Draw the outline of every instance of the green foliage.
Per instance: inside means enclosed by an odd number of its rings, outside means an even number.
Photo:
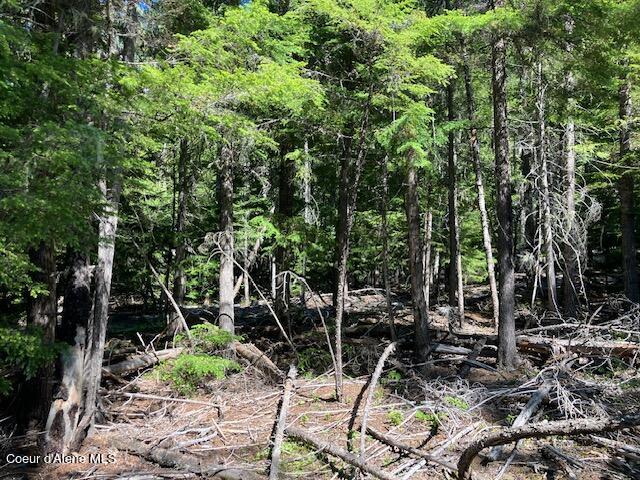
[[[232,342],[241,340],[241,337],[232,334],[222,329],[215,325],[208,323],[193,325],[191,329],[192,340],[190,342],[184,333],[182,333],[176,336],[176,341],[192,348],[194,352],[206,354],[221,350]]]
[[[33,378],[41,367],[53,362],[63,347],[59,345],[46,343],[43,339],[42,332],[38,330],[21,331],[14,328],[0,327],[0,396],[9,394],[12,389],[12,377],[18,375],[27,380]]]
[[[229,373],[240,371],[241,369],[240,365],[235,361],[220,357],[201,354],[182,354],[177,359],[164,363],[161,367],[161,379],[170,382],[175,389],[180,393],[186,395],[193,395],[199,387],[203,387],[207,381],[224,379]]]
[[[445,402],[461,410],[466,411],[470,408],[468,403],[463,399],[458,397],[447,395],[444,399]]]
[[[404,420],[404,415],[402,411],[396,410],[392,410],[387,413],[387,418],[389,422],[390,423],[395,426],[397,426],[401,424]]]
[[[432,429],[437,429],[443,422],[446,418],[446,414],[437,412],[425,412],[421,410],[418,410],[415,415],[415,419],[420,422],[422,422],[430,424]]]

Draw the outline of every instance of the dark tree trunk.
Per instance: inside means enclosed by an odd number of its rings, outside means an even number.
[[[219,194],[220,216],[219,222],[220,234],[220,246],[221,250],[219,280],[219,323],[221,328],[234,334],[234,251],[233,218],[234,187],[233,182],[233,163],[234,153],[231,145],[224,144],[221,151],[219,178]]]
[[[619,191],[621,210],[622,249],[624,286],[626,295],[631,301],[636,302],[640,301],[640,296],[637,267],[635,233],[634,186],[633,172],[628,169],[624,169],[628,161],[626,157],[629,153],[631,147],[630,124],[632,117],[631,82],[625,78],[620,88],[620,101],[619,116],[621,123],[619,138],[619,151],[623,172],[619,181]]]
[[[382,161],[382,190],[381,213],[382,258],[382,270],[386,301],[387,311],[392,341],[396,341],[397,337],[392,300],[391,283],[389,268],[388,209],[388,156],[385,156]]]
[[[457,305],[459,325],[462,324],[464,317],[464,297],[462,285],[462,274],[460,244],[460,233],[458,213],[457,162],[456,140],[454,131],[448,132],[448,166],[447,170],[448,192],[448,211],[449,247],[450,259],[448,285],[449,301],[449,305],[453,307]],[[454,100],[455,87],[452,79],[447,88],[447,99],[448,119],[451,123],[456,120]]]
[[[515,333],[515,286],[513,240],[513,220],[511,190],[511,171],[509,153],[507,121],[506,62],[506,39],[499,33],[493,40],[492,51],[492,88],[494,112],[494,134],[496,189],[496,205],[498,224],[498,264],[499,286],[499,333],[498,363],[501,368],[514,369],[517,363],[517,353]],[[494,0],[494,8],[504,7],[504,0]]]
[[[424,294],[424,280],[420,214],[417,171],[415,165],[414,153],[411,149],[407,155],[406,178],[405,209],[408,227],[409,266],[411,281],[412,307],[414,320],[416,356],[418,362],[426,361],[430,344],[428,311]]]
[[[186,246],[184,236],[184,232],[186,225],[186,220],[191,183],[188,173],[189,169],[189,160],[190,154],[188,141],[183,138],[180,142],[180,146],[177,184],[178,190],[178,203],[175,223],[174,236],[174,241],[175,251],[174,258],[175,272],[173,282],[172,294],[176,303],[180,306],[183,304],[186,293],[186,276],[184,268],[184,262],[186,258]],[[168,318],[168,332],[172,334],[178,331],[181,327],[180,319],[174,309],[171,309]]]

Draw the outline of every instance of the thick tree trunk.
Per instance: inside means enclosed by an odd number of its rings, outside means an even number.
[[[476,124],[476,114],[475,99],[472,82],[469,64],[467,58],[465,46],[463,42],[462,48],[464,57],[463,68],[463,73],[464,77],[468,119],[470,123],[469,136],[471,155],[474,167],[476,179],[476,187],[478,198],[478,203],[481,219],[481,225],[483,236],[483,242],[487,264],[487,269],[488,279],[492,301],[494,323],[496,328],[498,327],[499,311],[499,303],[496,279],[489,220],[486,205],[485,194],[479,145]]]
[[[220,216],[219,220],[220,236],[220,247],[221,251],[219,277],[219,325],[224,330],[234,334],[234,255],[233,210],[234,193],[233,188],[233,151],[230,145],[224,144],[221,151],[219,178],[219,194]]]
[[[461,325],[464,318],[464,300],[460,245],[460,233],[458,211],[457,168],[456,164],[457,158],[455,132],[451,131],[448,134],[448,166],[447,170],[448,190],[448,205],[449,213],[448,217],[450,262],[449,273],[449,305],[458,307],[458,319]],[[447,88],[447,99],[448,119],[451,123],[456,120],[454,101],[455,86],[452,79]]]
[[[98,184],[106,204],[100,217],[99,232],[98,260],[95,272],[95,290],[93,300],[93,312],[89,318],[86,339],[84,361],[84,378],[82,406],[78,426],[69,445],[70,450],[77,449],[93,423],[97,409],[97,395],[101,379],[101,373],[108,317],[109,303],[117,227],[118,223],[118,210],[121,187],[120,178],[115,178],[109,194],[107,190],[107,182],[104,177]],[[74,368],[72,361],[69,369]]]
[[[38,247],[29,251],[30,261],[37,270],[32,275],[33,281],[48,290],[33,297],[27,296],[27,323],[42,330],[44,343],[50,344],[54,342],[57,310],[57,295],[56,264],[54,248],[51,243],[42,241]],[[46,365],[41,368],[35,377],[27,381],[22,385],[21,404],[19,416],[21,425],[26,427],[30,424],[34,426],[41,426],[46,420],[47,412],[52,398],[54,369],[52,365]]]
[[[493,39],[492,52],[492,87],[494,110],[494,139],[496,183],[496,205],[498,224],[498,264],[499,286],[499,336],[498,363],[501,368],[513,369],[517,363],[517,352],[515,338],[515,283],[513,249],[513,218],[511,192],[511,169],[510,165],[507,122],[506,61],[506,41],[502,35],[498,35]],[[494,0],[494,7],[504,7],[504,0]]]
[[[538,158],[541,169],[541,204],[543,211],[544,247],[546,258],[547,300],[547,308],[552,311],[558,312],[556,282],[555,261],[555,254],[553,242],[553,221],[551,207],[551,195],[549,181],[550,176],[547,159],[546,145],[547,137],[546,139],[545,93],[546,87],[543,82],[542,63],[540,60],[537,66],[537,130],[537,140]]]
[[[428,326],[428,313],[424,295],[424,279],[421,236],[420,231],[420,215],[417,172],[415,165],[414,152],[410,150],[407,156],[405,206],[408,228],[409,266],[411,281],[412,306],[414,321],[416,355],[418,362],[424,362],[427,358],[430,341]]]
[[[624,286],[626,295],[631,301],[636,302],[640,301],[640,297],[636,253],[635,230],[634,189],[634,182],[633,173],[625,168],[628,160],[624,157],[630,152],[631,144],[631,128],[630,124],[632,116],[631,83],[625,78],[620,88],[620,99],[619,116],[621,124],[619,136],[619,150],[621,163],[623,171],[619,181],[619,191],[621,210],[622,249]]]
[[[188,175],[189,154],[190,156],[188,141],[183,138],[180,142],[180,146],[178,172],[178,205],[176,217],[174,234],[175,256],[174,254],[175,273],[172,292],[174,299],[179,306],[182,306],[186,293],[186,276],[184,268],[184,263],[186,256],[186,246],[184,236],[190,186],[190,179]],[[171,308],[168,318],[168,330],[171,334],[177,332],[181,327],[181,323],[176,313]]]

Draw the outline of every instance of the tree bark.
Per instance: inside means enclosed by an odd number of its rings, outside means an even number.
[[[396,341],[397,337],[392,300],[391,284],[389,268],[388,209],[388,154],[382,159],[382,187],[381,218],[382,254],[382,270],[386,301],[388,319],[389,321],[390,334],[392,341]]]
[[[415,351],[417,360],[422,363],[427,359],[430,342],[428,326],[429,321],[427,307],[424,295],[424,280],[422,250],[422,244],[420,232],[420,213],[418,193],[418,181],[413,149],[407,153],[406,178],[405,209],[408,227],[409,265],[411,280],[412,308],[414,321],[415,335]]]
[[[537,139],[538,159],[541,169],[541,203],[543,211],[544,245],[546,260],[547,296],[547,309],[558,313],[555,262],[556,262],[553,241],[554,236],[553,227],[553,220],[551,208],[550,176],[547,159],[546,142],[547,142],[545,104],[546,103],[545,94],[546,86],[544,86],[542,61],[539,60],[537,66]]]
[[[640,301],[640,297],[636,253],[635,230],[634,183],[633,172],[625,168],[628,162],[626,158],[631,148],[631,125],[632,113],[631,86],[630,80],[624,79],[620,87],[619,94],[620,98],[619,113],[620,124],[619,141],[619,149],[620,159],[623,170],[619,182],[619,191],[621,211],[623,274],[625,294],[631,301],[636,302]]]
[[[221,251],[219,277],[219,325],[224,330],[234,334],[234,249],[233,216],[234,187],[233,182],[233,163],[234,153],[231,146],[225,143],[222,147],[220,161],[219,197],[220,213],[219,223],[220,233],[220,247]]]
[[[450,262],[449,273],[449,304],[453,307],[457,306],[459,324],[461,327],[464,317],[464,301],[460,243],[460,233],[458,211],[457,168],[457,157],[455,133],[452,129],[448,134],[448,166],[447,170],[448,190],[448,205],[449,213],[448,217]],[[448,119],[451,123],[456,120],[454,101],[455,87],[452,79],[447,87],[447,99]]]
[[[474,167],[476,179],[476,187],[478,198],[478,206],[481,218],[481,225],[483,236],[483,243],[487,265],[487,272],[493,308],[493,314],[494,324],[497,329],[498,325],[499,313],[499,303],[496,279],[489,220],[486,205],[482,169],[476,123],[476,114],[475,99],[469,63],[467,58],[466,47],[463,40],[462,44],[463,58],[463,72],[465,87],[467,110],[467,116],[470,123],[469,136],[471,155]]]
[[[335,338],[336,374],[336,396],[337,400],[342,400],[342,326],[344,314],[344,306],[348,291],[347,274],[347,265],[349,253],[349,239],[355,216],[359,182],[366,154],[366,138],[369,127],[369,114],[373,92],[373,87],[371,85],[364,105],[362,121],[359,133],[356,158],[352,161],[350,153],[351,145],[347,146],[343,155],[340,174],[339,197],[339,211],[337,231],[337,272],[335,306],[336,310],[336,334]]]
[[[431,255],[432,247],[433,225],[433,214],[431,209],[427,207],[427,211],[425,215],[425,230],[423,254],[424,291],[425,303],[428,310],[430,307],[430,298],[432,282],[432,266]]]
[[[189,163],[189,145],[187,139],[183,138],[180,142],[180,146],[178,172],[178,205],[174,233],[175,256],[174,254],[175,275],[173,281],[173,297],[176,303],[180,306],[183,304],[186,292],[186,276],[184,268],[184,263],[186,256],[186,246],[184,236],[184,232],[186,225],[186,219],[190,186],[190,179],[188,175]],[[177,332],[181,328],[181,324],[177,315],[172,309],[168,316],[168,329],[169,335]]]
[[[510,165],[507,120],[506,63],[506,41],[503,34],[498,34],[493,38],[492,53],[492,86],[494,113],[494,134],[496,189],[496,205],[498,224],[498,263],[499,285],[499,323],[498,332],[499,336],[498,365],[507,369],[514,369],[517,363],[517,352],[515,340],[515,284],[513,242],[513,218],[511,192],[511,169]],[[504,7],[504,0],[494,0],[494,8]]]

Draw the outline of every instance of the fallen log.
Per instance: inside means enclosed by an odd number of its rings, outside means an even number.
[[[458,372],[458,376],[461,378],[466,378],[469,374],[474,361],[476,361],[486,343],[486,338],[481,338],[474,346],[472,352],[468,356],[461,366]]]
[[[256,367],[275,380],[279,381],[286,377],[285,376],[284,372],[277,367],[269,358],[266,354],[252,344],[248,343],[233,342],[231,346],[239,356],[249,361],[250,365]]]
[[[124,361],[103,367],[103,371],[107,372],[110,374],[117,375],[131,371],[136,370],[154,365],[162,361],[178,357],[185,349],[179,347],[178,348],[174,348],[156,351],[152,353],[141,353],[131,357]]]
[[[281,448],[284,437],[284,433],[286,425],[286,420],[290,401],[294,388],[294,383],[297,373],[296,367],[291,365],[285,381],[279,410],[278,419],[275,430],[273,445],[271,452],[271,462],[269,472],[269,480],[277,480],[280,462],[280,458]]]
[[[420,450],[410,446],[402,444],[391,438],[369,427],[367,429],[367,434],[379,441],[393,448],[407,452],[417,456],[429,462],[435,463],[453,472],[457,471],[457,467],[454,464],[441,459],[436,456],[425,453]]]
[[[622,341],[596,341],[592,340],[580,341],[567,339],[553,338],[546,338],[533,336],[519,335],[517,338],[517,349],[524,351],[546,354],[563,353],[568,352],[594,356],[611,355],[622,358],[629,358],[635,356],[640,349],[640,345],[634,343]]]
[[[116,449],[128,452],[164,467],[175,468],[202,475],[206,475],[207,478],[213,478],[225,480],[257,480],[261,477],[252,471],[238,468],[230,467],[220,463],[218,458],[210,459],[184,454],[156,446],[146,444],[138,440],[132,438],[112,437],[109,443]]]
[[[462,480],[466,479],[472,461],[482,449],[510,443],[527,438],[543,438],[556,435],[581,435],[615,431],[640,425],[640,415],[636,414],[614,419],[610,418],[604,419],[579,419],[556,421],[545,421],[537,423],[524,425],[516,428],[502,428],[497,431],[488,433],[475,441],[465,449],[459,459],[457,467],[458,471],[458,478]]]
[[[382,480],[397,480],[395,476],[391,474],[374,467],[371,463],[363,462],[356,456],[343,449],[332,444],[321,441],[315,438],[309,433],[301,429],[294,427],[287,427],[285,431],[288,436],[293,437],[309,445],[313,446],[316,450],[327,453],[340,459],[353,466]]]

